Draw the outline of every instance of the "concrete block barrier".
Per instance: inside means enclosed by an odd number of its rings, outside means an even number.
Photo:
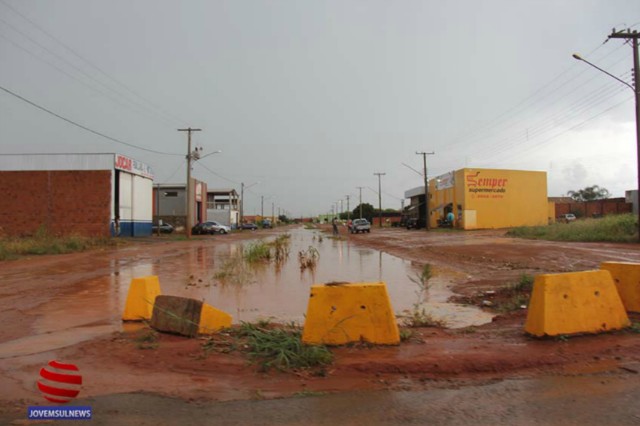
[[[600,267],[602,270],[606,270],[610,272],[623,304],[627,311],[636,312],[640,312],[640,264],[636,263],[620,262],[603,262]]]
[[[183,335],[189,337],[194,337],[198,334],[209,334],[231,325],[232,317],[228,314],[198,300],[189,298],[174,296],[158,296],[153,307],[153,312],[150,323],[151,327],[159,331]]]
[[[145,276],[132,279],[129,288],[124,310],[122,319],[134,321],[149,320],[152,315],[153,307],[156,297],[161,294],[160,284],[157,276]]]
[[[199,324],[199,334],[210,334],[220,330],[221,329],[230,327],[232,323],[232,316],[229,314],[213,307],[205,303],[202,307]]]
[[[302,337],[303,342],[309,344],[317,344],[338,345],[353,342],[364,341],[375,344],[395,345],[400,343],[399,331],[384,281],[375,283],[330,283],[322,285],[312,285]]]
[[[545,274],[536,276],[529,306],[525,329],[527,333],[537,336],[554,336],[567,334],[590,333],[596,333],[623,328],[631,325],[610,273],[604,270],[555,274]]]

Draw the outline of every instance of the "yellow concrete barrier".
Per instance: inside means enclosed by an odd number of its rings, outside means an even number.
[[[628,327],[630,323],[609,271],[599,270],[581,272],[554,274],[545,274],[536,276],[529,306],[525,329],[527,333],[537,336],[553,336],[566,334],[587,333],[595,333]]]
[[[232,322],[232,316],[207,304],[203,304],[200,316],[199,327],[198,333],[203,334],[211,334],[221,329],[230,327]]]
[[[618,262],[603,262],[600,268],[609,271],[611,274],[623,304],[627,311],[640,312],[640,264],[636,263]]]
[[[388,295],[385,283],[348,283],[317,285],[312,286],[307,310],[302,339],[304,343],[338,345],[353,342],[364,341],[376,344],[399,344],[400,340],[398,328]]]
[[[132,279],[130,285],[122,319],[125,320],[137,320],[150,319],[153,311],[153,305],[157,296],[161,294],[159,280],[157,276],[145,276]]]

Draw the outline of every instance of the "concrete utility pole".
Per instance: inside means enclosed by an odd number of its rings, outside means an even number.
[[[379,227],[382,228],[382,216],[381,197],[381,176],[387,175],[385,174],[387,173],[380,172],[376,172],[373,174],[378,176],[379,184],[378,196],[379,198]]]
[[[356,188],[359,189],[359,218],[362,219],[362,189],[365,187],[360,186]]]
[[[633,32],[628,28],[625,33],[622,31],[616,32],[614,28],[608,38],[631,40],[633,52],[634,72],[634,88],[635,102],[636,124],[636,136],[637,158],[638,184],[637,188],[638,192],[638,223],[639,227],[638,232],[639,243],[640,241],[640,72],[638,46],[638,38],[640,37],[640,33],[635,30]]]
[[[200,131],[203,129],[195,129],[190,127],[185,129],[178,129],[178,131],[186,131],[188,135],[188,149],[186,158],[187,160],[187,171],[186,194],[186,234],[187,238],[191,238],[192,218],[193,215],[192,210],[192,205],[191,180],[191,162],[194,155],[191,149],[191,133]]]
[[[272,204],[272,224],[275,224],[276,223],[275,218],[275,205],[273,201]]]
[[[346,195],[347,205],[347,219],[349,222],[350,218],[350,207],[349,205],[350,195]]]
[[[265,196],[261,195],[261,217],[263,221],[264,219],[264,197]]]
[[[426,155],[434,155],[436,152],[429,152],[431,153],[423,152],[416,152],[417,155],[422,155],[423,159],[423,172],[424,182],[425,204],[425,208],[426,230],[429,231],[430,229],[430,220],[429,201],[428,184],[428,180],[426,160]]]
[[[615,79],[628,87],[634,92],[635,102],[636,134],[637,164],[637,183],[638,199],[637,203],[638,211],[638,240],[640,243],[640,71],[638,45],[638,41],[640,34],[636,30],[632,31],[628,29],[625,31],[620,31],[616,32],[615,27],[607,39],[624,39],[631,42],[633,53],[633,65],[634,85],[632,85],[581,57],[579,54],[572,54],[575,59],[582,61]]]

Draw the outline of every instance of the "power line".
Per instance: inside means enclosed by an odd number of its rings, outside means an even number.
[[[99,67],[88,60],[73,49],[36,23],[9,4],[4,0],[0,0],[5,6],[38,29],[43,33],[62,46],[74,55],[115,83],[119,85],[131,93],[144,101],[149,105],[166,116],[183,124],[187,124],[185,121],[165,111],[161,108],[155,105],[150,101],[107,73]]]
[[[240,183],[226,177],[210,169],[200,162],[195,162],[196,165],[203,168],[210,173],[230,183],[237,185],[241,184]]]
[[[45,112],[73,125],[96,135],[112,141],[121,144],[140,150],[163,155],[181,156],[182,154],[163,152],[146,148],[122,141],[102,133],[89,128],[76,122],[62,116],[25,98],[0,85],[0,89],[13,96]]]
[[[63,62],[70,67],[107,90],[112,92],[129,102],[131,104],[150,111],[164,121],[166,125],[167,120],[165,117],[161,117],[154,111],[136,101],[131,99],[97,79],[70,61],[69,60],[53,51],[27,34],[6,21],[0,18],[0,22],[4,24],[15,32],[21,35],[54,57]],[[104,95],[104,93],[100,92],[99,93]]]

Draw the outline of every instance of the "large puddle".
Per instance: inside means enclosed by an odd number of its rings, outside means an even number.
[[[301,229],[290,230],[289,256],[281,263],[270,262],[247,265],[242,259],[242,252],[259,240],[221,243],[225,236],[216,236],[217,244],[184,249],[159,257],[143,256],[125,261],[102,259],[109,264],[103,266],[110,274],[92,279],[77,286],[74,293],[60,295],[38,307],[39,316],[33,327],[33,335],[0,345],[0,358],[29,353],[36,345],[40,351],[68,345],[122,328],[121,318],[130,281],[135,276],[158,275],[163,294],[196,298],[231,314],[235,323],[271,318],[278,322],[296,321],[303,324],[311,285],[332,282],[386,282],[393,309],[401,317],[418,302],[417,286],[409,277],[415,277],[421,266],[376,250],[356,246],[347,239],[333,239],[317,231]],[[431,287],[424,296],[427,302],[419,306],[451,328],[483,324],[491,321],[492,315],[474,307],[447,303],[451,276],[435,269]],[[298,253],[311,247],[318,252],[319,257],[315,268],[300,269]],[[273,241],[275,236],[264,238],[265,242]]]

